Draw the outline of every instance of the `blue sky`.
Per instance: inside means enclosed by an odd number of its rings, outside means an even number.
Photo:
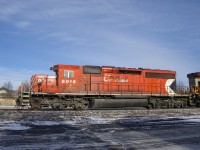
[[[53,72],[49,71],[49,67],[55,64],[95,65],[105,65],[123,67],[132,67],[136,68],[141,67],[155,69],[173,70],[177,72],[177,80],[187,84],[186,73],[199,72],[200,44],[200,0],[41,0],[0,0],[0,86],[5,82],[9,80],[13,83],[15,89],[21,81],[28,80],[32,74],[42,73],[47,74],[53,74]]]

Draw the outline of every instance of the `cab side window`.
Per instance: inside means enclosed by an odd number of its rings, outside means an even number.
[[[64,78],[74,78],[74,71],[66,70],[64,70]]]

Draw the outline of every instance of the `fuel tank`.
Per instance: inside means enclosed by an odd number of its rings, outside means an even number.
[[[134,97],[136,98],[132,97],[134,98],[129,99],[131,98],[126,99],[122,98],[112,99],[93,99],[93,100],[90,105],[90,108],[111,108],[128,107],[146,107],[148,106],[148,102],[147,97]]]

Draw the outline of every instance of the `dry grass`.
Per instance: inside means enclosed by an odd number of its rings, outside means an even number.
[[[16,99],[6,98],[0,98],[0,106],[15,106],[16,105],[15,100]]]

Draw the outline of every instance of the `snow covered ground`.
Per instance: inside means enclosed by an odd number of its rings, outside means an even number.
[[[14,109],[16,107],[14,106],[0,106],[0,109]]]
[[[78,111],[32,111],[34,112],[26,111],[0,111],[0,149],[53,149],[130,149],[182,149],[186,150],[193,149],[198,149],[200,145],[200,111],[197,109],[190,110],[189,108],[184,110],[126,110],[100,110]]]

